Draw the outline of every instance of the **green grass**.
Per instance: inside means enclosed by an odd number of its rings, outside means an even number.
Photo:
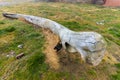
[[[116,64],[115,65],[117,69],[118,69],[116,74],[111,75],[111,80],[120,80],[120,63]]]
[[[13,27],[9,26],[8,28],[2,29],[0,31],[0,35],[6,34],[10,32],[12,32],[16,29]]]
[[[34,29],[33,25],[22,22],[17,20],[13,20],[3,19],[2,15],[0,17],[0,57],[0,78],[3,78],[7,80],[97,80],[98,78],[102,80],[110,80],[112,76],[112,80],[119,80],[120,78],[120,69],[120,65],[119,64],[115,65],[114,64],[110,64],[104,59],[100,65],[96,67],[92,68],[87,66],[83,64],[81,64],[78,66],[71,66],[74,67],[68,66],[69,69],[52,70],[49,65],[45,63],[46,56],[44,55],[43,50],[44,50],[45,36],[42,34],[41,29]],[[107,8],[99,6],[86,4],[75,4],[55,3],[32,3],[30,4],[25,4],[3,7],[0,8],[0,15],[3,12],[7,12],[20,13],[38,16],[48,18],[57,22],[63,25],[72,30],[77,31],[95,31],[103,35],[107,41],[109,45],[107,49],[110,54],[114,55],[117,50],[113,48],[111,54],[110,52],[111,48],[113,45],[113,43],[117,45],[118,49],[120,45],[120,17],[119,12],[120,14],[120,8]],[[6,57],[11,51],[15,51],[15,55],[22,53],[26,55],[17,61],[15,57]],[[112,74],[111,69],[116,68],[117,65],[117,74],[110,75]],[[21,44],[23,44],[23,48],[20,50],[17,46]],[[104,20],[104,24],[103,25],[99,24],[95,24],[98,22],[102,22],[100,21]],[[70,64],[74,65],[73,63]]]
[[[0,24],[5,24],[5,22],[4,21],[0,21]]]
[[[67,72],[58,72],[60,73],[56,72],[51,71],[47,72],[43,75],[46,77],[43,77],[43,80],[59,80],[63,79],[70,80],[75,80],[75,77],[69,73]]]
[[[0,52],[2,57],[1,59],[0,57],[0,65],[1,65],[0,69],[1,71],[0,76],[5,76],[5,74],[10,73],[11,73],[12,70],[13,71],[12,75],[7,78],[7,79],[11,80],[15,79],[19,79],[26,80],[26,79],[31,80],[29,79],[35,80],[40,78],[40,73],[42,76],[42,73],[46,71],[48,67],[48,65],[44,63],[45,59],[45,56],[42,51],[43,49],[44,39],[43,35],[38,31],[40,30],[34,30],[36,29],[31,26],[32,25],[27,24],[17,21],[15,21],[14,24],[6,23],[4,24],[10,25],[4,29],[2,29],[0,30],[1,34],[0,35],[3,36],[3,35],[5,36],[11,33],[13,33],[15,36],[15,38],[10,42],[1,46],[0,47]],[[13,57],[7,58],[6,56],[11,50],[14,51],[15,51],[15,55],[22,53],[26,54],[24,55],[26,56],[22,58],[24,59],[19,60],[16,60],[14,56],[14,59]],[[19,49],[17,46],[21,44],[25,44],[24,45],[23,49]],[[14,65],[14,68],[12,68],[12,65]],[[6,72],[5,72],[7,68],[8,71]],[[3,54],[5,55],[2,56],[2,54]],[[9,69],[11,70],[10,72]],[[7,66],[6,64],[7,62]]]

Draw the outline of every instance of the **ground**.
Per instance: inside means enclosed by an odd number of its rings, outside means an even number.
[[[120,8],[112,8],[100,6],[85,4],[75,4],[55,3],[25,3],[27,4],[22,4],[18,5],[3,7],[0,8],[0,57],[0,78],[4,80],[119,80],[120,78],[120,62],[119,64],[120,58],[120,18],[119,12],[120,14]],[[100,33],[105,39],[107,43],[107,48],[105,57],[99,65],[95,67],[89,65],[81,61],[80,54],[76,53],[69,53],[67,52],[63,49],[60,51],[56,53],[53,48],[57,43],[59,40],[58,36],[57,36],[47,29],[38,29],[38,27],[34,25],[26,23],[20,20],[11,20],[7,19],[2,16],[2,12],[8,12],[26,14],[44,17],[55,21],[67,27],[72,30],[77,31],[94,31]],[[16,59],[15,56],[21,53],[23,53],[26,55],[20,59]],[[18,45],[23,45],[23,48],[18,48]]]

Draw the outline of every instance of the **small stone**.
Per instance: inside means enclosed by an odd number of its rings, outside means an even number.
[[[10,57],[14,57],[15,55],[15,51],[11,51],[9,54]]]
[[[19,59],[23,57],[24,56],[26,55],[23,53],[21,53],[17,55],[16,58],[17,59]]]
[[[12,51],[11,50],[10,55],[14,55],[15,53],[16,52]]]
[[[101,21],[95,23],[98,25],[104,25],[105,24],[105,20],[101,20]]]
[[[98,24],[103,25],[105,24],[101,22]]]
[[[19,44],[21,45],[18,45],[18,48],[22,49],[24,45],[23,44]]]
[[[99,25],[99,22],[96,22],[97,25]]]
[[[9,55],[6,55],[6,57],[9,57]]]
[[[15,51],[10,51],[6,56],[8,58],[16,56],[15,55]]]

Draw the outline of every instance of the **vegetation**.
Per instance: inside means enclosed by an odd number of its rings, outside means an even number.
[[[120,78],[120,63],[118,64],[116,64],[117,70],[118,68],[117,74],[112,75],[111,78],[113,80],[119,80]]]
[[[119,12],[120,14],[120,8],[108,8],[99,6],[84,4],[74,4],[54,3],[28,3],[30,4],[13,5],[15,6],[0,7],[0,60],[0,79],[7,80],[111,80],[119,80],[120,78],[120,68],[119,59],[120,53],[119,55],[120,49],[120,17]],[[38,29],[34,28],[32,24],[27,24],[21,21],[15,20],[9,20],[2,17],[2,12],[9,12],[25,14],[33,15],[48,18],[57,22],[73,30],[78,31],[95,31],[103,35],[106,40],[108,44],[106,55],[101,64],[95,67],[91,67],[83,63],[80,63],[79,60],[73,59],[73,61],[63,66],[58,70],[51,69],[49,63],[48,65],[45,61],[46,57],[44,52],[45,48],[43,45],[44,45],[46,41],[41,29]],[[15,57],[16,55],[24,52],[25,56],[18,60]],[[20,44],[24,45],[22,49],[18,48],[18,45],[22,45]],[[15,54],[11,55],[12,52],[15,52]]]

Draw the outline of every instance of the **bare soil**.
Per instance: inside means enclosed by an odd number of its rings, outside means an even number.
[[[44,52],[46,56],[46,61],[49,65],[51,68],[58,69],[60,66],[59,62],[59,58],[55,50],[54,49],[54,48],[59,41],[59,38],[49,30],[47,29],[43,29],[43,32],[45,36],[46,42],[45,47],[45,51]]]

